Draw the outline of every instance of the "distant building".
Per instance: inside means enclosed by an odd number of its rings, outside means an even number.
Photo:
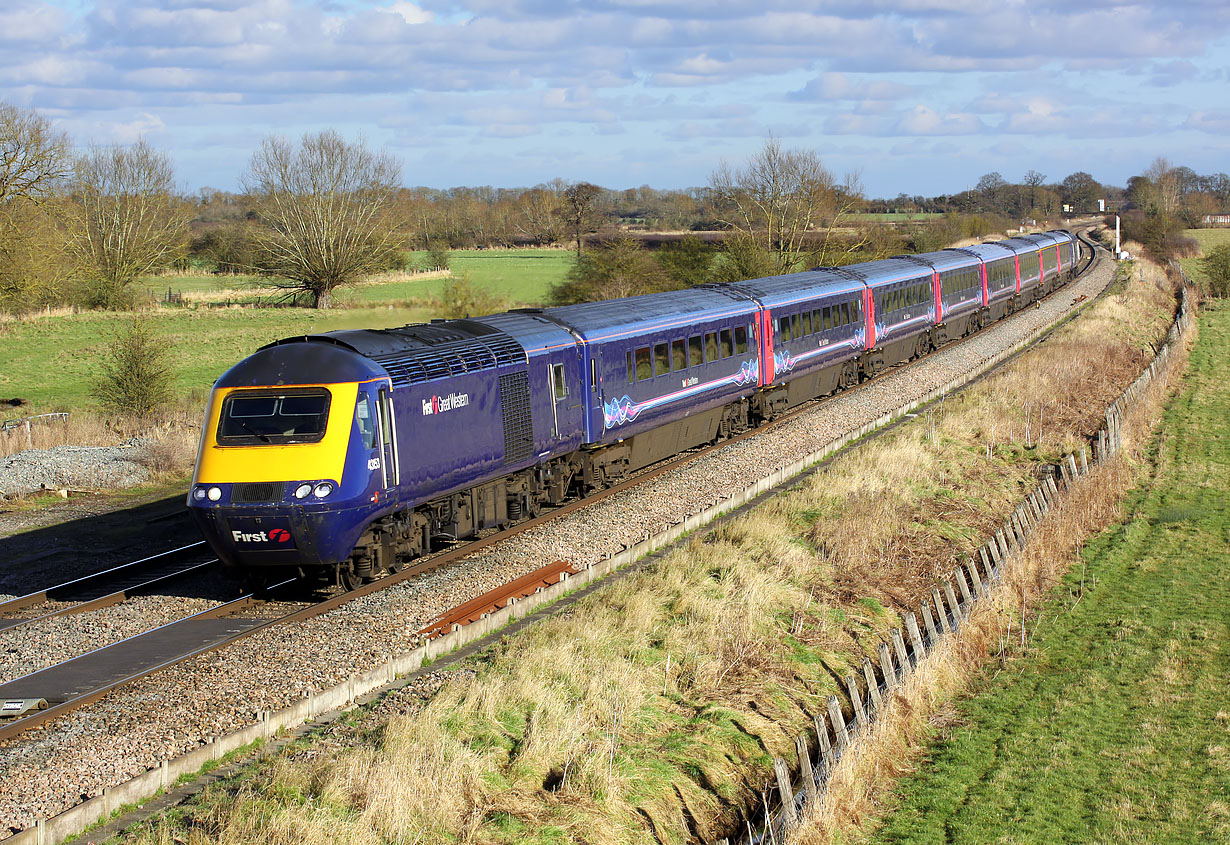
[[[1230,214],[1217,214],[1215,215],[1205,215],[1202,222],[1206,225],[1230,225]]]

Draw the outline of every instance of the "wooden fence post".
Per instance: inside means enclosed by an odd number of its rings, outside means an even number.
[[[820,751],[820,758],[824,765],[826,773],[834,763],[832,747],[824,717],[822,714],[817,713],[812,715],[817,734]]]
[[[888,644],[881,641],[878,648],[880,663],[886,687],[886,691],[890,691],[897,685],[897,676],[893,664]]]
[[[945,633],[950,629],[944,604],[941,598],[939,590],[935,587],[931,587],[931,591],[932,599],[937,612],[939,629],[941,634]]]
[[[962,612],[963,617],[969,614],[969,606],[972,601],[972,597],[964,576],[961,567],[957,567],[954,571],[953,576],[958,585],[965,608]]]
[[[939,636],[932,613],[930,605],[925,599],[921,605],[921,610],[929,641],[933,648],[939,642]]]
[[[987,573],[988,580],[994,577],[998,577],[997,567],[993,563],[989,552],[990,544],[980,547],[979,552],[984,571]]]
[[[921,660],[925,653],[925,647],[921,635],[915,614],[911,611],[905,614],[906,626],[916,658],[916,660]]]
[[[846,676],[845,681],[851,700],[854,718],[857,725],[860,729],[866,726],[868,719],[861,694],[854,675],[852,674]]]
[[[796,809],[786,761],[777,756],[774,760],[774,767],[778,789],[781,801],[784,832],[788,834],[792,832],[797,822]],[[770,826],[773,820],[770,818],[765,820]]]
[[[953,587],[950,581],[944,581],[944,593],[953,617],[953,629],[955,630],[964,614],[954,592]]]
[[[984,584],[980,577],[972,558],[965,564],[965,568],[969,573],[972,591],[975,600],[982,598],[985,591]]]
[[[830,695],[827,702],[829,719],[836,733],[839,751],[844,752],[849,745],[850,739],[844,716],[840,707],[839,701],[835,695]]]
[[[805,734],[800,734],[796,739],[796,750],[799,757],[801,774],[807,807],[815,807],[818,801],[818,787],[816,781]]]
[[[907,652],[901,629],[897,627],[890,632],[892,638],[894,649],[904,677],[912,667],[911,661]]]

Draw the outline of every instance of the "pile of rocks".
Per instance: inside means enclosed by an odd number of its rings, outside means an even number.
[[[148,443],[140,438],[133,438],[117,446],[91,447],[59,446],[48,449],[28,449],[0,459],[0,498],[18,496],[44,489],[63,490],[90,490],[126,488],[150,481]]]

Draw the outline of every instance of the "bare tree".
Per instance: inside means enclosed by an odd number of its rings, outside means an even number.
[[[33,110],[25,110],[0,101],[0,203],[19,198],[40,201],[52,195],[71,171],[71,155],[69,142],[65,134],[54,130],[49,121]]]
[[[526,191],[518,198],[519,215],[516,225],[516,229],[542,246],[558,242],[565,230],[564,202],[559,191],[552,186],[540,185]]]
[[[1166,158],[1158,156],[1143,175],[1154,185],[1153,199],[1156,204],[1156,209],[1164,219],[1169,219],[1177,213],[1182,195],[1182,179],[1181,169],[1174,167]]]
[[[588,231],[593,231],[593,207],[596,199],[600,196],[602,188],[587,182],[578,182],[570,185],[564,190],[563,194],[568,210],[568,216],[576,242],[578,260],[582,254],[582,235]]]
[[[191,209],[176,193],[171,159],[142,140],[129,147],[94,147],[75,161],[68,212],[70,236],[69,247],[77,261],[78,274],[85,283],[84,295],[90,305],[113,308],[128,305],[131,285],[142,275],[165,266],[184,251]]]
[[[784,273],[794,270],[805,256],[812,254],[822,263],[831,263],[834,244],[833,235],[842,218],[854,209],[861,193],[857,178],[851,173],[841,184],[824,166],[813,150],[784,150],[777,139],[770,137],[760,152],[753,156],[743,168],[733,171],[724,162],[711,177],[711,189],[719,219],[731,228],[744,233],[772,257],[775,272]],[[808,241],[813,239],[821,232],[819,250],[808,250]]]
[[[390,211],[400,178],[400,168],[389,153],[370,151],[362,140],[352,144],[331,128],[315,134],[306,134],[298,147],[282,137],[267,137],[252,158],[244,184],[253,195],[259,219],[266,225],[256,232],[261,268],[278,276],[274,283],[284,289],[309,293],[316,308],[330,308],[334,290],[381,269],[387,263],[390,252],[401,247],[398,229]]]
[[[1029,201],[1031,210],[1037,207],[1038,203],[1038,190],[1045,182],[1046,176],[1037,170],[1030,169],[1023,175],[1022,184],[1028,188]]]

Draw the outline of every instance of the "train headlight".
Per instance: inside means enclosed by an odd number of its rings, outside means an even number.
[[[222,495],[221,489],[216,486],[208,488],[207,495],[208,499],[213,502],[219,501]]]
[[[294,497],[297,499],[305,499],[312,491],[312,485],[309,483],[302,483],[294,490]]]
[[[321,482],[316,485],[313,490],[314,494],[317,498],[324,498],[328,496],[332,493],[334,488],[332,483],[327,482]]]
[[[203,501],[206,497],[206,489],[203,487],[196,487],[193,492],[193,498],[198,501]]]

